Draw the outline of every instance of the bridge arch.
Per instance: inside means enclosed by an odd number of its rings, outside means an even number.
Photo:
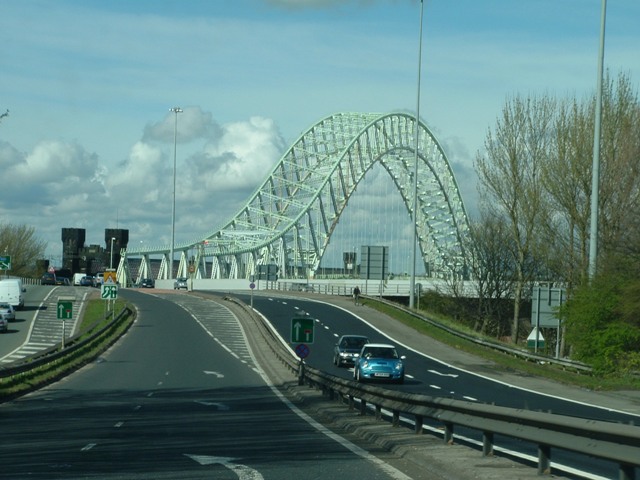
[[[194,271],[197,278],[247,278],[256,273],[260,265],[276,265],[280,272],[294,272],[294,276],[308,278],[318,267],[340,218],[358,184],[375,164],[380,163],[388,173],[401,196],[408,215],[412,217],[414,187],[413,176],[415,165],[415,117],[404,113],[375,114],[369,113],[338,113],[324,118],[302,133],[274,167],[264,181],[238,213],[221,227],[189,242],[174,245],[174,250],[181,253],[177,276],[186,276],[188,271]],[[438,278],[462,275],[466,261],[464,237],[468,234],[468,219],[456,181],[443,149],[423,122],[418,123],[418,139],[417,240],[427,275]],[[169,246],[126,249],[117,270],[120,281],[127,282],[129,275],[128,260],[141,256],[139,276],[150,276],[150,256],[163,256],[158,278],[169,278]],[[197,254],[189,259],[189,251]]]

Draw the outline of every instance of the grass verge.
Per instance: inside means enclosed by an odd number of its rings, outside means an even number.
[[[85,365],[95,359],[127,331],[135,319],[135,309],[120,300],[114,301],[114,311],[117,319],[120,313],[124,312],[118,321],[114,321],[111,312],[105,312],[105,301],[98,299],[89,300],[80,324],[78,339],[73,343],[84,342],[82,346],[73,349],[67,348],[68,353],[25,371],[0,379],[0,403],[12,399],[43,387],[60,379]],[[55,353],[63,351],[60,347]]]
[[[428,336],[452,347],[476,356],[492,361],[499,370],[546,378],[563,384],[576,386],[595,391],[635,390],[640,390],[640,379],[629,376],[600,376],[581,373],[548,363],[542,364],[487,348],[449,333],[422,320],[406,312],[385,303],[379,302],[374,299],[367,299],[367,306],[384,313],[410,327],[420,334]],[[454,323],[441,319],[437,320],[450,328],[456,329]],[[422,312],[423,316],[428,316],[428,312]]]

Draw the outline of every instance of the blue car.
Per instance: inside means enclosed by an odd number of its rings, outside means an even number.
[[[354,367],[354,379],[359,382],[367,380],[382,380],[400,383],[404,383],[405,369],[403,361],[404,357],[399,356],[396,349],[393,345],[371,343],[363,346],[358,359],[356,359]]]

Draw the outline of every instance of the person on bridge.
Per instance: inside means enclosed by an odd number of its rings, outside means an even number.
[[[361,293],[359,287],[357,286],[356,285],[354,289],[353,290],[354,305],[358,305],[358,302],[360,294]]]

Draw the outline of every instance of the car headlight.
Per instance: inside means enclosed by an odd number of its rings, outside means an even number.
[[[400,370],[404,367],[403,366],[402,362],[397,362],[399,363],[396,363],[395,368],[396,370]]]

